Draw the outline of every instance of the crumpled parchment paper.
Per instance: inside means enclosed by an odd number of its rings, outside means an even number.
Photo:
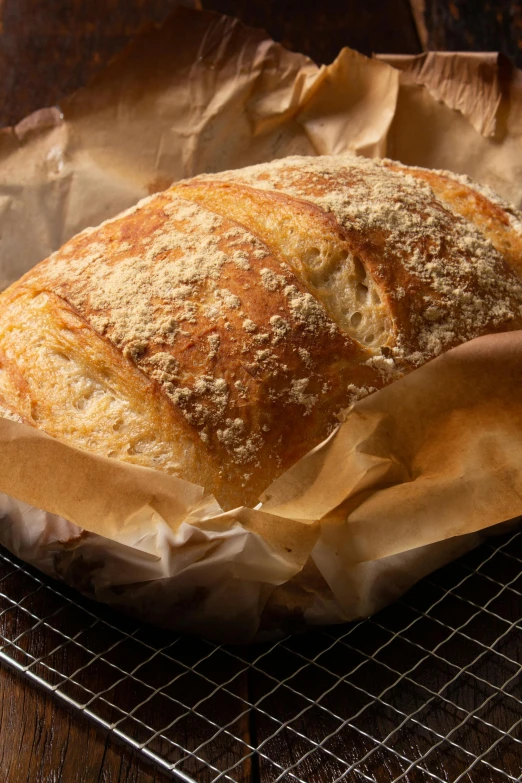
[[[29,427],[0,418],[0,542],[20,557],[98,599],[160,625],[231,642],[247,642],[319,624],[340,622],[372,613],[409,588],[416,580],[480,542],[503,522],[522,514],[522,332],[480,338],[452,351],[350,408],[336,431],[264,492],[259,506],[223,512],[203,488],[159,472],[82,452]],[[438,54],[370,59],[345,48],[332,65],[320,67],[228,17],[181,8],[163,27],[146,31],[94,82],[56,107],[42,110],[0,133],[0,285],[7,285],[85,226],[95,224],[182,177],[247,165],[293,154],[313,155],[348,151],[468,174],[520,206],[522,202],[522,98],[520,73],[494,55]]]

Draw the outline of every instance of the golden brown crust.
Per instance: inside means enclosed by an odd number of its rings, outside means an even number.
[[[195,182],[214,181],[241,183],[257,189],[280,192],[309,201],[335,217],[343,238],[348,242],[352,253],[364,266],[388,308],[393,322],[393,353],[402,366],[415,366],[464,341],[484,333],[514,328],[514,321],[520,318],[520,287],[518,278],[508,262],[475,224],[448,210],[431,189],[406,167],[391,165],[387,162],[343,156],[326,156],[317,158],[290,158],[244,169],[196,178]]]
[[[12,287],[5,295],[0,313],[0,330],[3,352],[0,358],[0,393],[12,411],[21,416],[24,421],[83,448],[136,463],[175,472],[185,469],[185,462],[193,473],[198,466],[200,484],[208,481],[211,466],[194,451],[193,439],[189,428],[155,383],[150,381],[130,362],[101,337],[62,299],[54,293],[21,285]]]
[[[400,167],[395,164],[389,164],[391,169],[398,170],[403,169],[416,178],[427,182],[438,199],[453,213],[461,216],[472,223],[489,239],[496,250],[502,254],[511,267],[522,277],[522,215],[486,188],[480,188],[468,178],[455,176],[449,172],[433,171],[411,167]]]
[[[335,421],[334,414],[364,387],[373,388],[381,384],[377,371],[365,365],[368,353],[340,331],[292,272],[257,239],[236,224],[219,218],[168,193],[149,200],[126,216],[79,235],[3,295],[2,344],[9,357],[4,364],[4,377],[10,377],[13,397],[15,369],[22,368],[16,387],[25,379],[26,393],[18,403],[28,411],[40,407],[34,422],[52,434],[71,439],[78,445],[137,462],[136,451],[109,445],[95,433],[107,430],[96,415],[83,416],[82,435],[75,424],[71,430],[45,404],[66,409],[66,400],[55,390],[38,387],[37,377],[47,372],[64,378],[65,371],[40,361],[8,325],[22,322],[26,314],[46,332],[46,351],[54,356],[66,355],[68,370],[81,364],[81,357],[91,355],[92,363],[79,369],[107,391],[98,373],[111,367],[115,378],[110,390],[125,389],[125,398],[135,409],[139,399],[150,397],[150,411],[168,450],[177,439],[188,438],[193,454],[158,465],[206,486],[226,507],[242,502],[255,503],[260,492],[281,472],[328,434]],[[139,453],[142,461],[156,452],[149,426],[138,440],[149,445]],[[160,425],[153,401],[158,393],[171,412]],[[188,262],[189,254],[204,246],[210,236],[216,241],[205,248],[205,255]],[[65,349],[63,331],[74,335]],[[180,278],[174,273],[181,262],[186,266]],[[185,241],[184,258],[180,263],[179,248]],[[149,381],[138,382],[136,370]],[[41,306],[33,305],[45,293]],[[135,373],[126,383],[122,376]]]
[[[164,470],[205,486],[226,507],[255,504],[260,492],[333,429],[340,409],[452,346],[484,333],[521,327],[522,285],[509,265],[521,257],[512,237],[509,253],[504,251],[509,220],[506,210],[477,191],[472,198],[446,175],[407,169],[396,164],[343,156],[317,159],[293,158],[236,172],[196,178],[150,198],[98,228],[82,232],[4,293],[0,310],[0,408],[84,449]]]
[[[7,419],[21,423],[26,424],[32,424],[32,423],[23,418],[13,407],[14,406],[8,404],[4,397],[0,394],[0,416]]]
[[[258,236],[293,269],[316,299],[322,303],[333,321],[359,343],[376,349],[377,353],[391,342],[391,313],[382,300],[383,295],[356,255],[353,244],[344,234],[335,217],[311,202],[277,191],[264,191],[235,182],[220,182],[216,177],[210,181],[199,179],[181,183],[170,190],[202,205],[223,216],[232,218]]]

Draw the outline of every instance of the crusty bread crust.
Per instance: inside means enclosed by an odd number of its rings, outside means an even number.
[[[2,294],[0,312],[0,401],[5,410],[61,439],[93,452],[160,469],[205,486],[225,508],[255,504],[262,490],[334,429],[340,410],[452,346],[486,333],[522,327],[522,236],[509,208],[448,174],[407,168],[391,162],[337,156],[290,159],[182,182],[94,229],[82,232]]]

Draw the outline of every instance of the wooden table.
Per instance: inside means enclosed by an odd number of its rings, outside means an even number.
[[[522,6],[517,2],[449,0],[407,0],[347,0],[343,3],[333,0],[206,0],[205,7],[235,15],[250,25],[262,27],[288,47],[307,53],[318,62],[330,62],[342,46],[349,45],[363,52],[393,52],[416,53],[428,48],[463,50],[501,50],[522,66]],[[0,125],[14,124],[36,108],[57,103],[63,96],[90,80],[136,33],[145,21],[162,21],[175,4],[173,0],[0,0],[0,60],[3,76],[0,86]],[[166,781],[166,777],[142,761],[138,756],[104,736],[92,723],[67,711],[62,705],[3,667],[0,671],[0,780],[4,783],[103,783],[148,783]]]

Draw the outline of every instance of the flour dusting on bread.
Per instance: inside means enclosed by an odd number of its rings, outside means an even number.
[[[3,294],[0,312],[0,414],[18,417],[84,449],[161,469],[207,487],[224,507],[255,504],[262,490],[333,431],[346,407],[452,347],[479,335],[522,327],[522,245],[516,213],[466,180],[386,161],[344,155],[313,158],[293,157],[236,171],[198,177],[180,183],[95,228],[86,229]],[[23,344],[28,328],[32,329],[32,345]]]

